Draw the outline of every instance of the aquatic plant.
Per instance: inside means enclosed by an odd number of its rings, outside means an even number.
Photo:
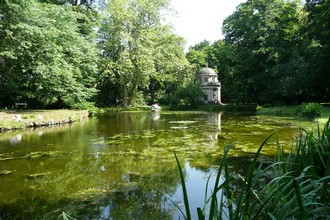
[[[327,213],[330,213],[330,191],[329,187],[330,173],[330,146],[329,142],[330,132],[330,118],[321,133],[319,128],[316,135],[311,132],[302,129],[290,154],[286,154],[283,147],[278,140],[278,151],[274,163],[266,167],[260,161],[260,153],[267,142],[274,134],[270,135],[260,146],[254,157],[252,162],[246,175],[240,177],[244,187],[237,187],[237,179],[229,172],[228,157],[228,153],[234,146],[234,144],[224,148],[224,155],[219,165],[217,175],[213,189],[209,198],[207,195],[208,186],[206,186],[205,195],[205,199],[203,208],[197,208],[197,215],[199,220],[210,219],[310,219],[327,219]],[[191,218],[188,195],[186,188],[182,169],[175,153],[174,152],[179,171],[182,185],[185,208],[185,213],[180,210],[186,220]]]
[[[322,107],[320,104],[316,103],[302,103],[298,108],[296,112],[297,117],[300,118],[304,119],[313,120],[321,116],[322,112]]]
[[[63,211],[62,214],[62,216],[63,220],[73,220],[76,219],[70,216],[70,215]]]

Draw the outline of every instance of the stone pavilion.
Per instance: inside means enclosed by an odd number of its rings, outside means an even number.
[[[202,91],[205,93],[204,97],[199,97],[199,101],[203,102],[204,103],[216,103],[221,104],[221,83],[219,82],[217,73],[212,69],[210,68],[203,68],[198,72],[197,77],[199,82],[201,86]]]

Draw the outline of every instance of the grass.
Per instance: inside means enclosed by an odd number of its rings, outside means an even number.
[[[274,116],[289,117],[296,118],[296,113],[299,106],[298,105],[294,106],[269,107],[259,107],[255,104],[245,104],[247,105],[239,104],[227,104],[223,105],[213,104],[202,104],[204,105],[199,105],[189,106],[191,105],[183,106],[177,106],[176,110],[183,111],[191,110],[196,111],[219,112],[237,113],[241,114],[244,113],[251,114],[255,114],[259,116]],[[150,111],[150,106],[139,106],[135,107],[126,107],[128,108],[120,107],[113,107],[103,108],[99,111],[104,112],[112,112],[135,111]],[[330,116],[330,109],[329,105],[322,104],[322,115],[318,120],[324,121],[324,125],[326,121]],[[162,105],[162,111],[173,111],[173,108],[170,106]]]
[[[271,137],[271,135],[261,144],[245,176],[241,176],[244,187],[236,188],[234,177],[229,173],[228,153],[234,146],[225,147],[223,159],[220,162],[215,184],[210,196],[205,199],[204,208],[197,208],[198,219],[221,219],[226,218],[231,220],[242,219],[326,219],[330,210],[330,188],[329,184],[330,178],[330,120],[329,118],[323,129],[320,129],[315,133],[301,129],[301,133],[292,149],[290,154],[285,154],[282,146],[278,143],[278,152],[273,164],[266,167],[261,163],[258,162],[261,151]],[[191,218],[188,195],[185,185],[183,172],[179,162],[175,153],[175,156],[180,175],[183,192],[186,214],[183,215],[184,218],[190,220]],[[218,192],[222,190],[220,198]],[[209,210],[204,209],[209,206]],[[223,180],[220,185],[221,177]]]
[[[0,119],[0,131],[5,130],[9,130],[22,129],[26,127],[25,125],[19,122],[13,121],[15,120],[10,121],[8,120],[4,120]]]
[[[255,114],[256,112],[257,105],[255,104],[239,104],[230,103],[221,105],[217,104],[209,104],[199,105],[196,107],[198,110],[212,112],[221,112],[221,111],[233,114]]]
[[[22,129],[32,125],[39,126],[50,124],[58,124],[70,122],[83,118],[88,116],[88,112],[81,110],[67,110],[64,109],[60,110],[29,110],[25,111],[17,110],[0,110],[0,131],[5,130]],[[15,115],[21,115],[21,121],[15,121]]]
[[[296,113],[299,106],[284,106],[280,107],[258,107],[256,113],[256,114],[261,116],[264,115],[279,116],[296,117]],[[330,107],[322,107],[322,113],[320,118],[324,120],[327,120],[330,116]]]
[[[257,110],[256,114],[259,115],[263,115],[280,116],[285,116],[294,117],[295,115],[296,109],[297,111],[298,106],[284,106],[282,107],[259,107]]]

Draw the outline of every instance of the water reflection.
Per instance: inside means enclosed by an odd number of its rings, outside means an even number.
[[[160,114],[162,114],[158,111],[154,111],[152,112],[151,113],[151,117],[152,121],[158,121],[160,118]]]
[[[208,114],[208,122],[213,129],[209,132],[208,137],[211,141],[216,141],[218,140],[218,136],[221,132],[221,117],[222,113],[220,112],[218,113],[212,113]]]
[[[202,206],[206,182],[211,172],[215,171],[222,155],[224,142],[230,143],[238,140],[243,142],[247,140],[250,145],[244,145],[239,142],[234,154],[249,152],[254,145],[258,147],[266,135],[264,130],[282,129],[284,133],[293,132],[288,127],[284,128],[282,124],[257,122],[249,116],[240,117],[223,115],[222,113],[205,113],[201,112],[179,113],[146,112],[142,113],[108,113],[100,115],[85,122],[57,128],[31,130],[8,133],[0,135],[0,208],[1,212],[0,218],[25,219],[57,219],[63,210],[77,219],[178,219],[180,214],[173,204],[167,200],[167,196],[179,204],[183,203],[179,175],[175,161],[173,151],[177,154],[184,170],[187,185],[189,189],[192,207]],[[239,159],[235,158],[236,165],[240,166]],[[18,147],[13,150],[13,143]],[[210,186],[213,180],[211,177]]]
[[[21,142],[23,136],[20,132],[19,134],[17,134],[9,139],[9,142],[12,144],[16,144],[20,142]]]
[[[22,140],[24,135],[26,135],[26,133],[16,133],[15,135],[9,136],[9,142],[14,145],[20,143]],[[44,132],[42,129],[39,129],[35,134],[38,136],[42,136]]]
[[[152,111],[151,114],[151,129],[157,129],[159,125],[159,120],[161,116],[161,113],[158,111]]]

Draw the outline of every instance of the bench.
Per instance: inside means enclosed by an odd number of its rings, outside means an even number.
[[[25,108],[27,108],[27,103],[15,103],[15,105],[17,108],[21,106]]]

